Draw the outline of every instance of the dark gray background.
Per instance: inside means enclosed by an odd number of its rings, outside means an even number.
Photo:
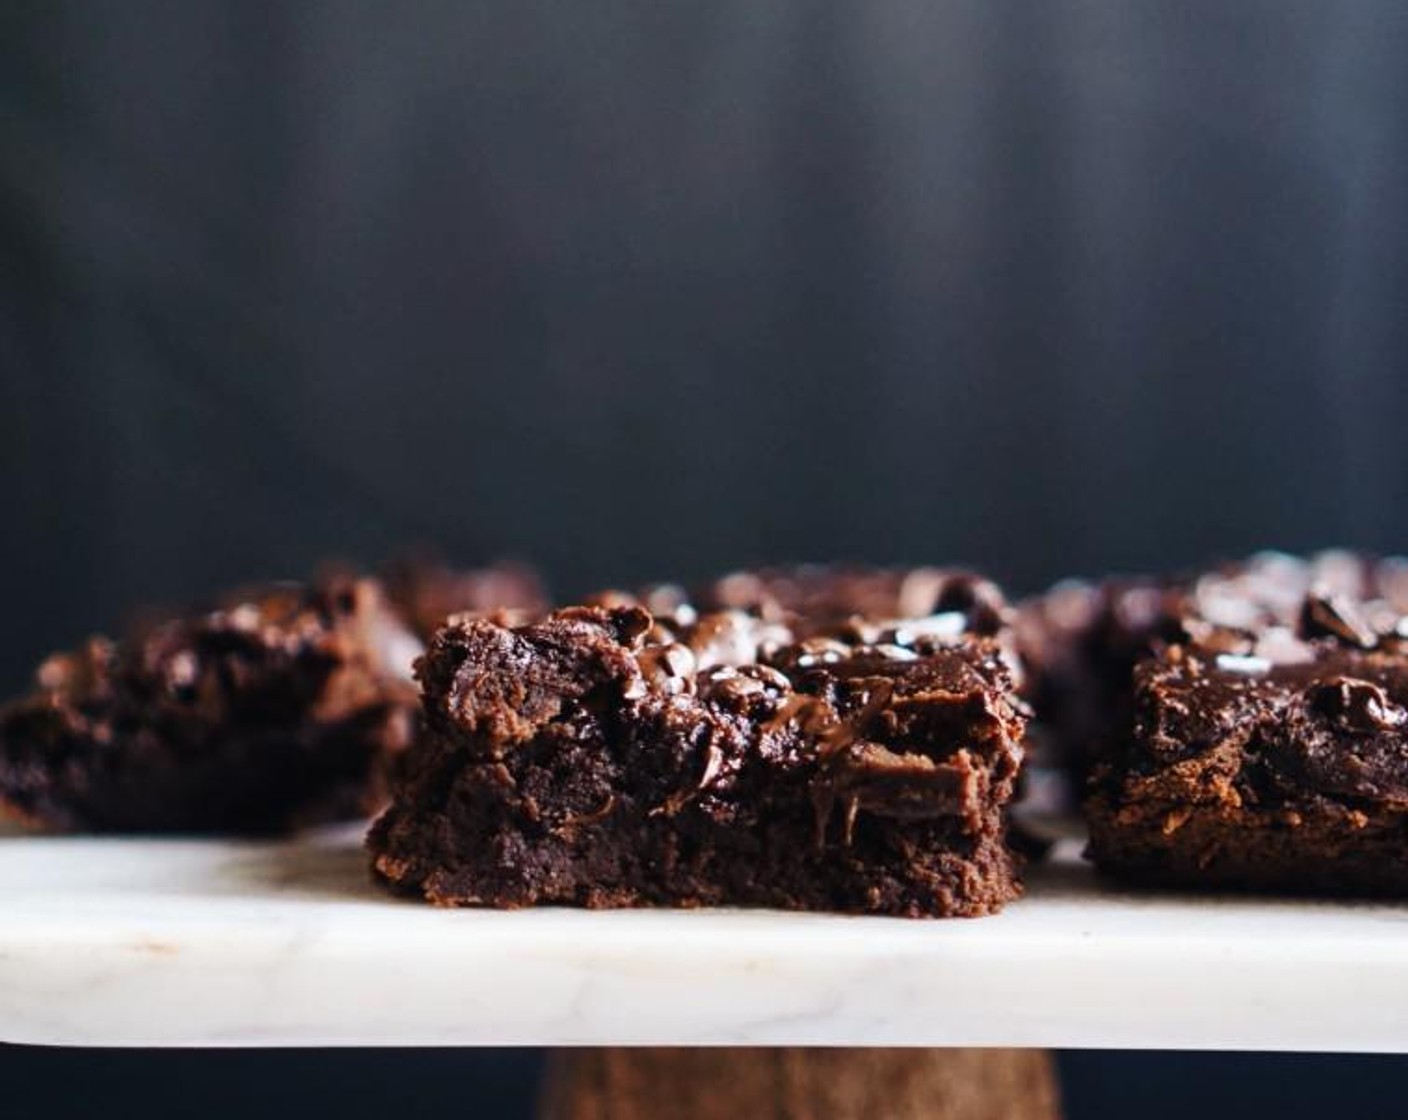
[[[303,573],[329,553],[374,563],[409,541],[435,542],[467,562],[508,552],[540,562],[568,595],[592,585],[795,557],[976,562],[1021,591],[1071,572],[1170,566],[1265,545],[1405,548],[1408,506],[1408,7],[1398,3],[866,3],[730,0],[709,3],[277,4],[11,2],[0,9],[0,472],[5,500],[0,575],[10,589],[0,683],[17,689],[37,656],[150,600],[179,601],[234,581]],[[1071,1057],[1074,1098],[1095,1116],[1101,1085],[1158,1084],[1160,1099],[1210,1115],[1254,1090],[1289,1115],[1309,1115],[1307,1088],[1348,1066],[1204,1059],[1192,1078],[1172,1059]],[[5,1068],[72,1071],[121,1089],[131,1070],[188,1070],[195,1086],[256,1059],[38,1059],[12,1051]],[[267,1058],[263,1068],[294,1094],[352,1063]],[[445,1090],[467,1105],[490,1068],[527,1081],[530,1058],[456,1056],[475,1077]],[[1401,1065],[1363,1062],[1351,1080],[1370,1097],[1408,1087]],[[394,1081],[453,1060],[424,1054],[361,1061]]]

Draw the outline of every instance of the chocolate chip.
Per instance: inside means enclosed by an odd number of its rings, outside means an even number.
[[[1300,625],[1303,635],[1308,638],[1329,637],[1359,648],[1372,649],[1377,643],[1377,636],[1357,608],[1345,596],[1329,593],[1313,592],[1307,595],[1301,611]]]
[[[754,677],[731,667],[721,667],[709,673],[709,683],[715,696],[724,699],[735,700],[762,694],[766,689],[766,685]]]
[[[982,578],[958,576],[949,579],[943,584],[928,614],[961,613],[967,617],[970,627],[974,632],[987,635],[997,634],[1007,623],[1007,611],[1004,597],[994,584]],[[918,615],[919,611],[907,611],[903,613]]]
[[[1187,618],[1183,625],[1191,642],[1207,653],[1230,655],[1250,655],[1256,642],[1249,632],[1211,623],[1195,618]]]
[[[1350,677],[1335,677],[1316,684],[1308,690],[1307,696],[1314,709],[1348,727],[1363,731],[1385,730],[1402,726],[1408,719],[1408,712],[1391,702],[1382,688],[1370,682]]]
[[[963,613],[952,611],[906,620],[893,628],[889,636],[894,645],[912,646],[925,639],[940,643],[953,643],[961,639],[968,628],[968,618]]]
[[[785,675],[776,669],[762,664],[744,667],[741,672],[755,678],[767,686],[780,692],[790,691],[791,683]]]
[[[642,674],[660,691],[673,695],[694,692],[696,661],[694,654],[687,646],[677,643],[656,647],[648,647],[636,656]]]
[[[798,644],[796,648],[795,663],[798,668],[809,668],[815,666],[840,662],[849,655],[849,647],[842,642],[825,638],[813,638]]]

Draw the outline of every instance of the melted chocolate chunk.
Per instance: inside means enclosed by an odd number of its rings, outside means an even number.
[[[1330,676],[1322,680],[1317,680],[1307,691],[1307,696],[1313,708],[1337,722],[1345,729],[1371,733],[1401,727],[1407,714],[1402,707],[1392,702],[1383,687],[1372,682],[1341,676]]]
[[[1369,649],[1378,644],[1379,637],[1354,603],[1344,595],[1312,591],[1306,595],[1301,611],[1299,622],[1302,636],[1308,639],[1323,637],[1333,639],[1358,648]]]

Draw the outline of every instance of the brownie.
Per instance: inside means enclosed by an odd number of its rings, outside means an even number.
[[[929,916],[990,914],[1018,893],[1012,856],[1004,842],[1004,811],[1020,765],[1024,716],[998,645],[974,634],[936,639],[894,627],[876,633],[797,636],[784,622],[739,610],[658,618],[637,605],[570,608],[523,627],[463,616],[439,632],[416,670],[422,685],[424,730],[397,773],[391,806],[368,836],[375,874],[392,887],[442,905],[529,906],[733,905]]]
[[[387,596],[392,606],[416,635],[427,644],[450,615],[460,613],[487,614],[507,611],[505,617],[523,620],[541,615],[549,609],[549,600],[542,581],[535,571],[523,565],[502,563],[480,568],[456,568],[429,556],[415,555],[388,565],[384,578]]]
[[[415,709],[415,689],[406,675],[419,646],[385,607],[374,582],[338,579],[311,586],[278,586],[230,598],[216,610],[152,625],[121,643],[95,637],[73,652],[53,656],[39,667],[35,692],[0,709],[0,803],[14,815],[53,828],[90,831],[264,833],[372,812],[383,800],[385,759],[405,746]]]
[[[1086,805],[1091,857],[1102,870],[1130,883],[1372,895],[1408,893],[1408,622],[1382,594],[1397,588],[1380,574],[1356,587],[1376,597],[1359,600],[1326,583],[1309,591],[1271,623],[1263,612],[1251,628],[1203,631],[1200,642],[1174,646],[1145,658],[1133,671],[1131,727],[1096,762]]]

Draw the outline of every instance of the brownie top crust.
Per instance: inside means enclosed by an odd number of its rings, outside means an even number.
[[[1163,662],[1148,662],[1137,670],[1136,749],[1128,753],[1129,774],[1151,773],[1217,749],[1256,769],[1257,800],[1317,793],[1335,797],[1401,801],[1408,810],[1408,665],[1400,654],[1351,650],[1322,645],[1314,650],[1312,660],[1277,663],[1255,656],[1234,654],[1204,655],[1175,648]]]
[[[993,637],[1010,622],[1008,606],[1000,589],[990,581],[967,571],[926,567],[906,569],[830,567],[812,565],[734,573],[692,589],[690,599],[700,611],[743,610],[770,621],[785,622],[801,633],[822,632],[854,617],[879,622],[947,615],[962,617],[962,631]]]
[[[813,642],[813,653],[861,644],[931,649],[975,637],[991,638],[1003,652],[1015,681],[1023,674],[1012,627],[1015,616],[999,588],[989,580],[963,570],[931,568],[899,569],[807,566],[734,573],[689,589],[675,584],[654,584],[632,592],[606,591],[588,599],[590,605],[606,607],[640,606],[652,614],[654,638],[684,642],[704,664],[740,664],[769,659],[783,645]]]
[[[1043,743],[1080,777],[1089,762],[1127,732],[1136,665],[1179,645],[1212,656],[1223,652],[1279,661],[1309,658],[1305,643],[1328,638],[1356,648],[1372,648],[1393,635],[1408,604],[1408,562],[1400,558],[1378,559],[1341,551],[1326,551],[1304,559],[1270,551],[1199,575],[1110,579],[1098,586],[1069,580],[1019,607],[1016,631]]]
[[[76,652],[49,657],[37,670],[37,699],[97,709],[109,706],[173,704],[211,722],[305,713],[319,719],[337,719],[384,695],[407,670],[414,645],[385,606],[377,586],[368,580],[336,579],[318,585],[278,584],[231,594],[212,611],[144,626],[123,643],[95,637]]]
[[[1265,582],[1233,585],[1256,601],[1238,602],[1218,588],[1219,625],[1208,624],[1193,641],[1170,647],[1135,667],[1132,678],[1133,721],[1127,733],[1116,740],[1094,775],[1093,798],[1119,806],[1147,797],[1237,805],[1249,813],[1321,799],[1408,811],[1408,621],[1401,612],[1401,562],[1370,562],[1344,557],[1331,570],[1331,578],[1306,579],[1308,565],[1284,566],[1271,595]]]
[[[1270,551],[1196,575],[1113,578],[1097,585],[1065,580],[1040,597],[1022,604],[1018,622],[1023,653],[1036,668],[1072,656],[1091,663],[1105,662],[1117,672],[1151,653],[1175,644],[1190,644],[1212,649],[1246,649],[1266,632],[1346,625],[1330,616],[1345,611],[1361,616],[1374,633],[1391,630],[1408,607],[1408,559],[1367,557],[1343,551],[1325,551],[1305,559]],[[1312,599],[1315,613],[1324,616],[1320,621],[1305,614]]]
[[[1122,762],[1126,776],[1154,773],[1217,750],[1255,788],[1257,801],[1314,796],[1408,803],[1408,621],[1383,593],[1391,585],[1380,583],[1322,584],[1278,603],[1275,617],[1262,616],[1251,626],[1215,628],[1204,633],[1201,643],[1174,647],[1134,671],[1135,725]],[[1351,596],[1367,592],[1377,597],[1363,601]]]
[[[703,615],[687,626],[659,624],[641,607],[570,608],[523,627],[508,628],[487,620],[460,619],[443,629],[418,667],[428,720],[451,722],[474,734],[472,749],[494,759],[560,717],[567,705],[587,705],[606,690],[628,720],[694,721],[702,711],[716,731],[747,722],[759,731],[755,743],[727,733],[718,740],[776,766],[807,766],[850,758],[856,767],[878,774],[901,764],[899,755],[856,749],[880,739],[909,758],[905,765],[927,771],[940,762],[934,750],[1008,751],[1024,720],[1010,693],[1010,676],[996,646],[975,637],[937,650],[920,637],[911,644],[870,644],[820,636],[793,643],[786,629],[738,611]],[[712,786],[741,760],[720,757],[702,770]]]

